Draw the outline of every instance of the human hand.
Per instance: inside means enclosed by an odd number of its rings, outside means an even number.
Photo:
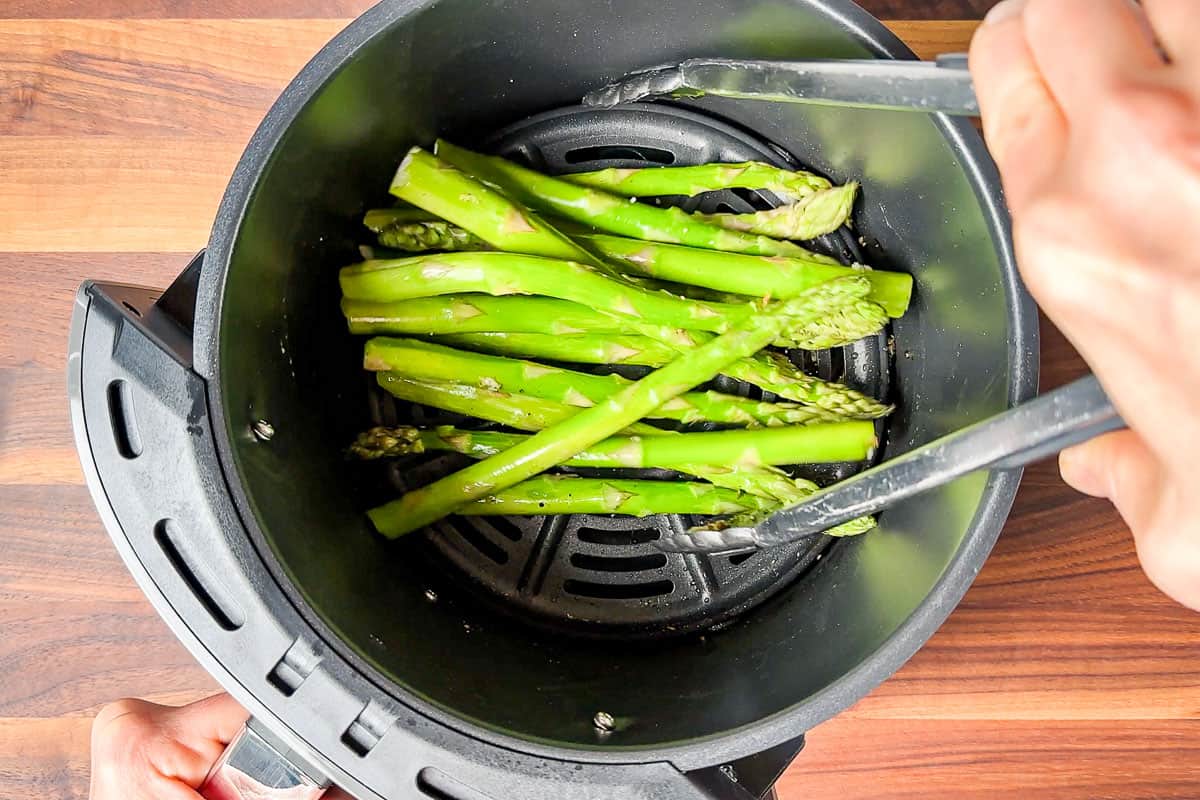
[[[1141,8],[1129,0],[1009,0],[997,6],[976,34],[970,56],[988,145],[1000,168],[1013,221],[1018,262],[1029,291],[1089,363],[1130,427],[1063,452],[1059,461],[1064,480],[1082,492],[1111,499],[1132,530],[1143,569],[1160,590],[1200,611],[1200,346],[1200,251],[1192,235],[1200,221],[1200,46],[1200,6],[1193,0],[1143,0]]]
[[[202,800],[197,790],[228,744],[241,729],[248,715],[230,696],[222,694],[179,708],[163,706],[136,699],[121,700],[104,707],[94,722],[92,732],[92,763],[90,800]],[[349,796],[335,790],[326,795],[327,800],[350,800]]]
[[[196,791],[228,744],[241,728],[247,718],[246,712],[227,695],[219,695],[179,708],[168,707],[133,699],[120,700],[105,707],[93,722],[92,747],[91,800],[201,800]]]

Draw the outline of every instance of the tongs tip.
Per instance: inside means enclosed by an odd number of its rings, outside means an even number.
[[[756,532],[753,527],[729,527],[723,528],[713,525],[692,528],[686,531],[666,535],[655,542],[655,546],[661,551],[673,553],[701,553],[730,555],[758,550]]]
[[[668,65],[650,68],[632,73],[585,95],[582,101],[585,106],[605,108],[633,102],[653,96],[671,94],[682,87],[683,83],[680,65]]]

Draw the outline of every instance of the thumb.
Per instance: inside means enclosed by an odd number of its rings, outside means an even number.
[[[175,739],[214,763],[225,747],[238,733],[248,718],[247,712],[228,694],[219,694],[187,705],[169,710],[169,724]]]
[[[1189,518],[1180,507],[1178,495],[1167,482],[1163,466],[1136,433],[1127,430],[1108,434],[1064,451],[1060,456],[1060,468],[1063,478],[1069,485],[1086,494],[1110,499],[1130,527],[1134,537],[1140,562],[1149,579],[1164,593],[1187,606],[1200,611],[1200,545],[1196,521]]]
[[[1131,430],[1123,430],[1104,435],[1063,451],[1059,457],[1060,471],[1065,482],[1073,488],[1085,494],[1109,499],[1132,529],[1136,531],[1146,528],[1152,520],[1162,486],[1162,467],[1141,438]]]

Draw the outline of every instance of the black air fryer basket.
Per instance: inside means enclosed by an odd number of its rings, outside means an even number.
[[[403,151],[440,135],[554,172],[649,164],[758,160],[806,168],[865,185],[853,230],[818,242],[825,252],[915,274],[913,309],[886,334],[799,361],[807,369],[889,399],[899,406],[882,431],[885,458],[1029,398],[1036,384],[1036,319],[1016,275],[997,175],[975,131],[966,123],[929,115],[706,99],[595,111],[574,105],[584,92],[631,69],[692,56],[906,58],[912,54],[870,15],[843,0],[670,0],[664,3],[437,0],[383,3],[355,22],[309,64],[268,115],[234,174],[207,248],[167,291],[89,283],[80,289],[72,332],[71,387],[77,442],[97,505],[126,564],[181,640],[255,716],[244,742],[362,798],[745,798],[761,796],[802,746],[805,732],[860,698],[913,654],[961,598],[1000,530],[1016,487],[1017,474],[974,475],[882,513],[879,530],[858,539],[793,546],[736,558],[665,555],[652,546],[663,531],[692,523],[686,516],[637,519],[597,516],[447,520],[393,543],[373,534],[362,510],[457,464],[447,457],[397,463],[390,471],[345,460],[345,444],[372,422],[440,421],[437,412],[398,403],[372,389],[338,308],[337,268],[356,259],[362,210],[382,200]],[[775,197],[726,191],[685,202],[710,211],[768,207]],[[811,476],[831,481],[852,468],[835,465]],[[287,787],[297,773],[283,769],[273,781]],[[754,389],[727,381],[721,390],[748,393]]]

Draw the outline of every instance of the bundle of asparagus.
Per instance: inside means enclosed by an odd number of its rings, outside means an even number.
[[[402,426],[367,430],[349,450],[360,459],[391,458],[434,450],[457,452],[475,463],[367,513],[381,534],[395,538],[449,514],[666,513],[758,515],[797,501],[818,487],[779,468],[783,465],[864,460],[875,446],[875,424],[891,407],[852,389],[805,374],[774,347],[829,348],[873,334],[908,308],[912,285],[910,276],[839,263],[789,240],[813,238],[846,224],[858,185],[835,186],[820,176],[755,163],[612,170],[553,177],[439,141],[436,155],[414,147],[403,160],[390,189],[403,205],[368,212],[363,222],[378,238],[363,248],[366,260],[341,270],[342,308],[352,333],[369,335],[363,364],[394,397],[528,432]],[[696,215],[638,202],[639,197],[696,194],[726,188],[767,189],[788,204],[757,214]],[[594,470],[655,468],[691,477],[674,481],[544,474],[558,467]],[[761,401],[697,388],[721,374],[755,385],[780,399]],[[636,381],[611,373],[568,368],[561,365],[634,365],[657,368]],[[863,518],[829,532],[838,535],[862,533],[874,523]]]

